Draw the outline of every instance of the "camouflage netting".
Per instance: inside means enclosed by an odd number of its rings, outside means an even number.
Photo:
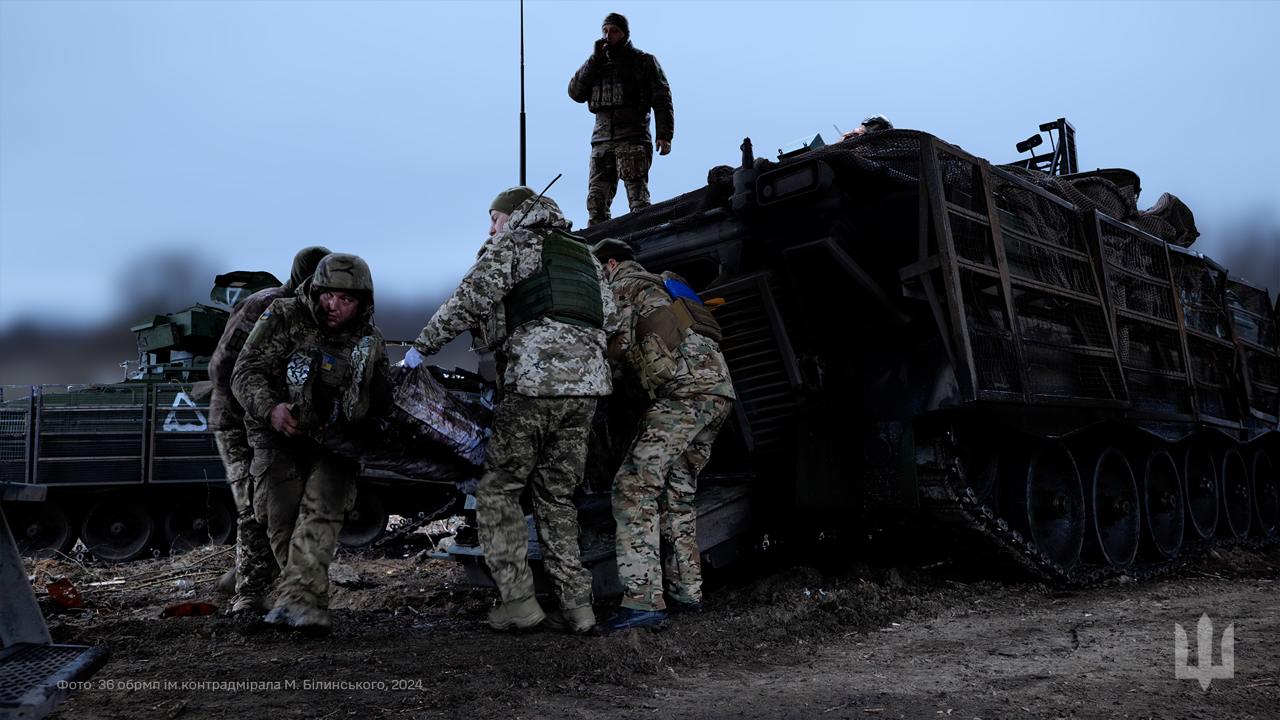
[[[1190,208],[1175,196],[1165,192],[1150,209],[1139,211],[1136,206],[1140,186],[1138,176],[1125,169],[1100,170],[1067,176],[1050,176],[1014,165],[1000,167],[1070,202],[1081,210],[1096,210],[1175,245],[1186,247],[1191,245],[1199,235]],[[839,173],[846,169],[895,181],[915,181],[919,176],[919,152],[921,133],[909,130],[893,130],[865,135],[818,150],[805,157],[820,157]],[[947,172],[953,167],[943,163],[946,185],[967,187],[972,180]]]
[[[361,459],[366,467],[396,473],[415,478],[440,481],[462,481],[479,476],[484,457],[487,438],[488,410],[464,401],[451,393],[433,377],[427,367],[411,368],[393,365],[390,378],[394,388],[393,404],[387,414],[369,424],[357,435],[329,435],[323,440],[326,446],[342,455]]]
[[[1063,177],[1049,176],[1014,165],[999,166],[1071,203],[1081,210],[1093,209],[1131,225],[1174,245],[1189,247],[1199,234],[1191,210],[1175,196],[1166,193],[1149,209],[1141,211],[1136,208],[1139,186],[1137,174],[1122,169],[1100,170]],[[838,183],[852,190],[880,183],[899,185],[917,183],[920,173],[920,144],[926,134],[918,131],[897,129],[863,135],[779,162],[757,157],[754,168],[762,172],[793,162],[819,158],[835,171]],[[705,187],[593,227],[584,232],[589,238],[626,237],[635,232],[665,224],[677,229],[683,223],[690,222],[709,209],[729,207],[734,167],[718,166],[710,170]],[[965,167],[943,163],[944,180],[948,186],[964,191],[972,183]],[[1004,184],[997,182],[997,190]]]
[[[1004,166],[1003,169],[1010,171],[1070,202],[1081,210],[1096,210],[1174,245],[1189,247],[1199,235],[1191,209],[1173,194],[1163,193],[1154,206],[1142,212],[1136,208],[1136,195],[1107,178],[1091,174],[1056,177],[1014,166]]]

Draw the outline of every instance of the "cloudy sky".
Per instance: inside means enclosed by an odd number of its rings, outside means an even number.
[[[103,322],[148,278],[148,259],[205,270],[268,269],[283,277],[294,249],[313,242],[361,254],[371,262],[380,295],[411,302],[437,299],[464,273],[487,229],[486,207],[494,192],[517,181],[518,9],[517,2],[347,2],[49,1],[0,1],[0,331],[23,318],[54,324]],[[526,15],[530,185],[565,174],[550,193],[579,225],[584,221],[587,143],[593,118],[565,95],[566,81],[587,55],[607,11],[628,14],[636,46],[656,54],[671,80],[677,113],[673,154],[656,160],[650,183],[655,200],[696,188],[712,165],[736,162],[743,136],[768,150],[815,131],[829,136],[871,113],[885,113],[899,126],[926,130],[994,161],[1014,159],[1013,146],[1042,122],[1066,115],[1077,128],[1081,167],[1130,167],[1142,176],[1144,207],[1166,191],[1179,195],[1197,213],[1202,251],[1228,257],[1244,236],[1280,237],[1280,136],[1277,132],[1280,2],[1167,3],[555,2],[528,1]],[[1280,277],[1251,277],[1276,289]],[[193,301],[207,294],[207,284],[192,290]]]

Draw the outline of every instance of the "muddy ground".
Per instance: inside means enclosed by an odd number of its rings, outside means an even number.
[[[109,644],[113,657],[85,689],[77,690],[53,717],[64,718],[841,718],[1096,718],[1276,718],[1280,713],[1280,551],[1230,551],[1196,562],[1165,579],[1064,592],[1036,584],[949,577],[943,572],[850,566],[825,572],[797,566],[723,579],[708,592],[706,614],[675,618],[664,631],[635,631],[607,637],[569,637],[543,632],[514,636],[491,633],[481,624],[492,592],[470,588],[455,565],[400,552],[390,557],[342,554],[337,562],[346,587],[334,588],[335,632],[324,640],[248,629],[220,616],[160,619],[163,607],[202,598],[219,604],[213,580],[232,560],[227,548],[205,548],[180,557],[113,567],[44,560],[35,568],[38,588],[55,576],[67,575],[84,594],[89,609],[57,612],[43,596],[55,640]],[[1195,658],[1195,622],[1204,612],[1217,623],[1215,636],[1234,622],[1235,677],[1215,680],[1208,690],[1174,675],[1174,622],[1188,628]],[[348,683],[336,690],[317,686],[327,681]]]

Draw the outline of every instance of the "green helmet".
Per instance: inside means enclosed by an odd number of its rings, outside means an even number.
[[[284,286],[292,291],[300,287],[305,280],[313,275],[320,261],[332,251],[322,246],[309,246],[298,251],[293,260],[290,278]]]
[[[341,253],[333,253],[324,257],[319,263],[311,280],[314,291],[338,290],[366,294],[372,298],[373,286],[371,272],[366,262],[356,255]]]
[[[602,264],[611,259],[622,261],[635,259],[634,250],[628,244],[621,240],[613,238],[604,238],[591,247],[591,251]]]

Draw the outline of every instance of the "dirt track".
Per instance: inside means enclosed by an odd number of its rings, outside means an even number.
[[[225,551],[201,550],[177,560],[99,570],[43,561],[40,575],[67,574],[84,590],[94,612],[50,615],[56,639],[109,643],[114,655],[89,688],[75,692],[55,716],[62,718],[346,718],[561,718],[640,717],[737,718],[1110,717],[1275,718],[1280,711],[1280,550],[1261,555],[1233,551],[1155,583],[1111,585],[1064,595],[1036,585],[951,581],[928,575],[856,567],[832,575],[798,567],[711,591],[706,615],[676,618],[664,632],[636,631],[615,636],[576,638],[546,633],[512,636],[491,633],[480,624],[491,595],[465,586],[457,569],[434,560],[342,558],[364,587],[335,589],[335,633],[315,641],[268,630],[248,633],[222,617],[158,619],[160,609],[190,593],[168,581],[134,591],[128,589],[175,567],[208,573],[230,563]],[[1217,621],[1217,637],[1227,623],[1235,623],[1235,678],[1215,681],[1207,693],[1194,681],[1173,678],[1173,623],[1188,627],[1194,654],[1196,621],[1204,611]],[[165,683],[296,682],[295,689],[163,688]],[[125,575],[134,578],[116,590],[89,588],[87,583]],[[308,681],[357,683],[349,690],[304,689]],[[212,597],[211,579],[195,584],[194,598]]]

